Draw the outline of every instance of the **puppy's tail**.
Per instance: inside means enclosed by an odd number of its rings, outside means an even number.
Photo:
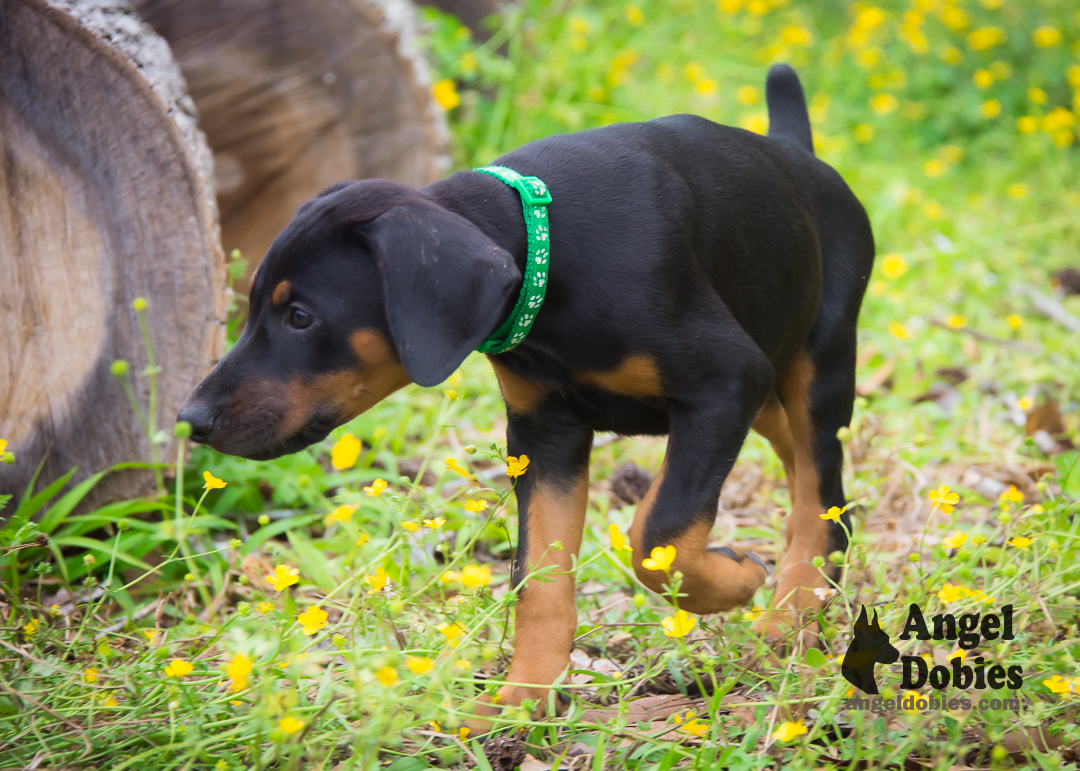
[[[768,137],[781,138],[794,142],[813,154],[813,145],[811,127],[803,89],[795,70],[785,63],[772,66],[768,73],[766,83],[766,96],[769,119]]]

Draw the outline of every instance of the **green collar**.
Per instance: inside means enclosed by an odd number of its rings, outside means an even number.
[[[476,350],[488,354],[497,354],[509,351],[521,343],[529,332],[544,301],[548,279],[549,247],[549,230],[547,206],[553,201],[550,192],[545,184],[537,177],[524,176],[509,168],[500,166],[484,166],[472,170],[493,176],[517,190],[521,197],[527,233],[527,246],[526,268],[523,285],[517,302],[511,314]]]

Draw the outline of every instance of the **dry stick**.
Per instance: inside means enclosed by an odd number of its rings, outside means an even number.
[[[955,332],[967,334],[981,340],[997,344],[1027,353],[1034,354],[1042,354],[1042,347],[1032,346],[1003,339],[992,336],[967,327],[954,328],[936,319],[932,319],[928,322],[933,326]]]
[[[79,736],[84,744],[85,750],[79,757],[80,760],[90,753],[93,748],[87,736],[84,728],[76,723],[66,718],[42,704],[42,703],[10,686],[0,678],[0,687],[16,698],[21,699],[32,704],[52,716],[56,719],[72,728]]]

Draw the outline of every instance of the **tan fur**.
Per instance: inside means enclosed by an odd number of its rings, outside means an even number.
[[[726,556],[706,550],[713,522],[711,516],[694,524],[673,541],[677,554],[669,572],[681,571],[683,575],[680,591],[688,596],[678,599],[678,607],[694,614],[707,614],[725,611],[749,601],[758,587],[765,581],[766,573],[760,566],[748,559],[743,559],[741,563]],[[665,475],[666,460],[647,494],[638,506],[629,534],[633,555],[632,560],[636,575],[650,590],[670,596],[663,586],[670,581],[666,572],[644,568],[641,561],[651,555],[644,546],[643,537],[652,508]],[[732,549],[740,558],[744,554],[737,549]],[[666,546],[670,544],[662,543],[655,546]]]
[[[285,304],[289,298],[291,291],[291,283],[287,280],[283,280],[277,284],[273,290],[271,297],[272,304],[275,306],[280,306]]]
[[[541,386],[522,378],[503,365],[489,359],[492,367],[496,375],[506,404],[515,412],[522,415],[530,413],[546,392]]]
[[[778,570],[774,603],[775,607],[790,608],[791,612],[768,620],[763,626],[766,637],[776,640],[797,624],[799,612],[820,607],[821,601],[812,591],[828,584],[811,561],[817,556],[826,556],[829,545],[829,523],[819,516],[826,512],[820,497],[820,479],[814,462],[812,425],[809,402],[809,392],[815,373],[813,362],[803,350],[778,380],[777,389],[783,402],[793,441],[795,474],[795,483],[788,485],[792,491],[792,510],[785,527],[785,548]],[[800,636],[802,645],[816,645],[817,625],[809,625]]]
[[[541,483],[531,493],[528,504],[526,573],[548,565],[555,566],[555,574],[547,574],[544,581],[528,580],[515,610],[514,656],[506,679],[506,683],[519,683],[525,685],[507,685],[500,689],[497,704],[482,704],[475,714],[481,718],[497,714],[500,705],[518,704],[524,699],[536,699],[547,705],[549,688],[534,687],[556,682],[568,666],[577,624],[574,590],[575,580],[571,571],[582,540],[588,496],[588,477],[586,473],[566,490]],[[475,719],[468,722],[474,732],[485,731],[491,726],[487,721]],[[561,550],[550,547],[557,540],[562,546]]]
[[[583,372],[577,374],[577,379],[583,382],[598,386],[613,393],[634,397],[659,397],[664,395],[663,379],[655,360],[647,354],[632,354],[613,370],[605,372]]]

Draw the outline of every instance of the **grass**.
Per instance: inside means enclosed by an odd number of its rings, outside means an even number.
[[[861,318],[858,404],[845,444],[847,494],[859,505],[842,581],[823,613],[824,649],[773,661],[750,625],[770,600],[762,589],[753,608],[701,619],[681,638],[662,633],[672,607],[636,584],[625,553],[611,548],[609,524],[626,531],[634,509],[614,496],[609,479],[626,461],[654,471],[663,457],[663,441],[602,437],[593,453],[589,522],[577,569],[580,627],[567,715],[541,719],[507,709],[501,749],[459,732],[479,693],[493,690],[511,654],[513,591],[508,573],[516,530],[511,481],[505,474],[503,405],[489,367],[475,354],[440,389],[407,388],[357,419],[323,446],[269,463],[250,463],[179,444],[184,463],[159,469],[167,494],[81,513],[77,505],[94,479],[69,489],[65,479],[7,505],[8,523],[0,533],[4,589],[0,638],[0,768],[322,769],[507,767],[525,751],[547,766],[600,769],[821,768],[1075,767],[1079,700],[1080,478],[1075,450],[1045,453],[1025,434],[1024,419],[1058,404],[1068,436],[1080,430],[1075,332],[1039,311],[1054,294],[1051,273],[1076,262],[1080,219],[1075,109],[1080,86],[1080,19],[1069,3],[972,2],[865,5],[678,0],[632,4],[523,2],[481,46],[448,17],[431,16],[427,43],[440,74],[459,167],[475,166],[538,136],[685,111],[756,130],[765,127],[760,91],[769,61],[794,62],[809,94],[819,155],[841,172],[871,213],[880,254]],[[900,651],[946,664],[957,643],[898,639],[912,602],[930,615],[1015,611],[1016,640],[984,641],[966,656],[1022,669],[1021,710],[845,712],[849,687],[837,665],[862,604],[874,609]],[[724,495],[717,538],[776,560],[788,498],[781,467],[764,441],[751,435]],[[933,508],[927,494],[945,483],[961,496],[952,513]],[[887,698],[899,697],[900,664],[877,668]],[[362,440],[354,462],[342,444],[333,465],[331,448],[347,433]],[[295,568],[296,582],[277,591],[265,578]],[[714,675],[719,686],[702,698],[694,686]],[[1059,307],[1080,316],[1077,297],[1065,297]],[[204,471],[228,484],[204,491]],[[943,543],[957,531],[968,536],[955,550]],[[477,482],[447,467],[452,458]]]

